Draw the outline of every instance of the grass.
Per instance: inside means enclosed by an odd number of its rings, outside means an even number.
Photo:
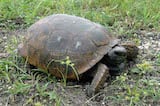
[[[160,9],[159,4],[160,6],[160,1],[158,0],[142,0],[144,1],[138,0],[86,0],[13,0],[1,0],[0,3],[0,7],[1,11],[0,12],[1,24],[5,26],[10,26],[11,28],[15,26],[11,24],[14,24],[23,23],[23,25],[28,26],[33,23],[40,18],[44,17],[51,14],[59,13],[63,13],[72,14],[83,17],[102,24],[106,26],[111,25],[119,28],[118,23],[122,21],[126,27],[129,26],[131,30],[132,29],[147,28],[153,27],[159,30],[160,18]]]
[[[49,100],[50,104],[55,104],[56,106],[60,106],[61,101],[60,98],[56,92],[54,88],[54,82],[56,82],[55,78],[49,74],[41,71],[42,70],[33,70],[33,73],[28,73],[28,72],[25,67],[26,67],[26,64],[23,58],[19,57],[15,51],[14,51],[19,43],[15,37],[12,37],[9,41],[7,46],[6,49],[10,54],[10,56],[4,59],[1,59],[0,62],[0,81],[2,82],[0,86],[1,90],[3,90],[3,95],[9,95],[9,97],[11,101],[11,103],[15,103],[14,98],[20,95],[21,95],[21,98],[25,99],[24,104],[25,105],[43,106],[45,104],[49,101],[46,100]],[[42,98],[46,98],[44,100],[38,101],[33,100],[40,97]],[[49,86],[52,86],[52,88],[49,88]],[[12,49],[11,47],[12,45]],[[42,82],[43,80],[43,84]]]
[[[42,78],[41,74],[39,74],[36,76],[28,74],[23,68],[15,64],[15,59],[11,59],[7,60],[1,60],[0,63],[0,81],[4,81],[1,83],[4,84],[4,82],[6,86],[0,86],[1,90],[3,90],[4,94],[7,95],[11,95],[9,96],[12,101],[11,102],[15,103],[14,98],[15,97],[19,95],[21,95],[22,98],[26,100],[24,103],[24,105],[35,105],[41,104],[41,106],[43,106],[43,104],[46,104],[47,100],[45,101],[44,99],[41,103],[41,101],[34,101],[35,98],[42,97],[49,100],[51,104],[52,103],[57,105],[55,106],[60,106],[60,97],[59,97],[54,89],[54,87],[50,88],[48,88],[49,84],[51,86],[55,85],[53,80],[54,78],[47,77],[50,75],[45,75],[45,73],[42,74],[46,76],[42,76],[45,78]],[[42,81],[47,81],[46,84],[40,83],[42,79]],[[23,63],[24,65],[24,62]]]
[[[134,37],[133,32],[139,30],[160,31],[160,0],[0,0],[0,29],[12,30],[24,28],[28,27],[36,21],[48,15],[58,13],[63,13],[80,16],[86,18],[103,25],[112,31],[119,35],[129,35],[130,37]],[[57,93],[57,87],[58,86],[54,77],[46,73],[43,73],[38,70],[33,73],[28,73],[25,68],[25,61],[17,55],[14,51],[17,46],[19,42],[16,38],[13,38],[7,42],[8,44],[4,50],[12,54],[10,57],[0,60],[0,81],[3,83],[0,83],[0,92],[5,92],[2,94],[8,95],[12,101],[9,102],[15,102],[14,98],[20,95],[21,98],[25,99],[23,104],[27,105],[42,106],[48,102],[59,106],[63,104],[63,100],[61,96]],[[160,67],[160,54],[156,54],[156,58],[154,62],[143,59],[134,67],[129,70],[129,72],[126,72],[116,78],[105,90],[110,93],[106,96],[105,95],[104,101],[113,105],[143,106],[151,104],[151,105],[155,105],[160,103],[160,78],[160,69],[154,66]],[[66,61],[65,64],[70,65],[70,61]],[[140,42],[139,39],[135,38],[136,42]]]
[[[159,104],[160,96],[160,89],[159,91],[160,83],[160,79],[159,81],[158,77],[151,77],[150,75],[158,74],[159,73],[158,71],[160,70],[153,70],[153,65],[146,62],[144,62],[136,65],[138,66],[133,69],[131,69],[129,73],[125,73],[120,76],[117,76],[116,80],[112,82],[111,90],[115,90],[119,91],[117,92],[113,95],[112,96],[108,96],[106,97],[107,101],[111,100],[118,104],[125,105],[128,103],[128,106],[144,106],[148,104],[152,105],[157,104]],[[135,75],[136,73],[137,75],[137,76]],[[136,70],[138,71],[135,71]]]

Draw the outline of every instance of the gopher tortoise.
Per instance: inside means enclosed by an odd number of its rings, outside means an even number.
[[[130,43],[120,43],[120,40],[116,38],[107,31],[106,28],[101,25],[80,17],[64,14],[53,14],[55,15],[48,16],[40,20],[29,27],[24,38],[24,42],[19,45],[18,50],[19,54],[23,57],[27,59],[30,64],[39,68],[46,70],[53,75],[60,78],[75,79],[79,79],[83,74],[90,70],[90,76],[93,71],[94,76],[90,86],[89,86],[87,90],[87,94],[90,95],[97,93],[102,85],[103,85],[106,79],[110,75],[114,75],[119,72],[123,70],[127,61],[136,58],[138,52],[138,48],[134,44]]]

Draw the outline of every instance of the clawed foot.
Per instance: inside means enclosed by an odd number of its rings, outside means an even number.
[[[87,85],[86,88],[86,93],[88,97],[92,97],[96,94],[95,89],[94,89],[89,85]]]
[[[87,95],[90,97],[94,96],[97,92],[99,92],[100,89],[104,84],[107,78],[110,76],[108,67],[104,64],[100,63],[99,62],[97,72],[94,77],[91,83],[91,85],[87,86],[86,91]]]

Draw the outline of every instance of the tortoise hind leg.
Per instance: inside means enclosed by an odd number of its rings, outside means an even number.
[[[90,97],[97,93],[97,91],[98,93],[100,89],[104,84],[106,80],[109,76],[109,69],[105,64],[99,63],[98,66],[97,72],[94,77],[92,81],[90,87],[89,85],[86,91],[87,95]]]

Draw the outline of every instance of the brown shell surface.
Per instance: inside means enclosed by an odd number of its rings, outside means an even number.
[[[24,43],[22,44],[21,45],[20,52],[19,52],[23,57],[27,58],[29,63],[33,65],[48,71],[55,76],[60,77],[62,77],[62,74],[65,74],[67,69],[67,78],[71,79],[75,79],[76,78],[75,73],[72,69],[71,67],[68,67],[64,64],[62,64],[62,61],[68,56],[70,59],[74,64],[74,68],[77,70],[78,74],[81,74],[88,70],[101,60],[105,54],[109,51],[113,44],[117,42],[117,39],[114,39],[103,26],[100,25],[83,18],[78,17],[64,14],[55,14],[57,15],[52,15],[42,19],[37,22],[31,26],[28,30],[26,34]]]

